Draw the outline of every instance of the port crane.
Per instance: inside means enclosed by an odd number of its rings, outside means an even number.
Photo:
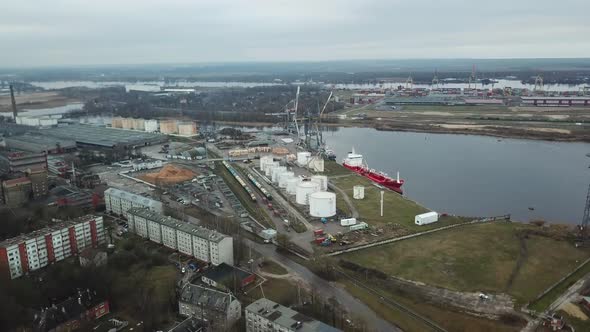
[[[535,79],[534,87],[533,91],[536,91],[541,92],[544,90],[544,86],[543,79],[542,75],[538,75]]]
[[[433,89],[438,89],[439,87],[439,80],[437,72],[437,70],[435,70],[433,79],[431,84]]]
[[[407,79],[405,83],[405,88],[408,89],[413,89],[414,83],[412,75],[410,75]]]
[[[323,140],[323,134],[321,128],[322,119],[323,113],[324,113],[329,102],[330,102],[333,95],[333,91],[330,91],[330,93],[327,99],[319,113],[317,121],[315,123],[315,128],[317,144],[317,149],[319,153],[323,153],[325,149],[325,144]]]

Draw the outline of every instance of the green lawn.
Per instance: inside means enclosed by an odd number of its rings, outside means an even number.
[[[529,305],[529,308],[538,312],[542,312],[552,303],[563,293],[578,280],[590,272],[590,264],[587,264],[571,276],[562,282],[544,296]]]
[[[525,241],[528,254],[511,285],[509,285],[510,276],[515,270],[520,252],[520,242],[517,236],[518,230],[535,227],[521,224],[505,223],[492,223],[465,226],[391,244],[344,255],[343,258],[364,266],[378,269],[388,274],[437,286],[462,291],[482,291],[494,293],[506,292],[514,297],[520,305],[530,301],[548,287],[577,266],[589,256],[588,251],[576,248],[569,242],[555,240],[535,235],[529,235]]]
[[[494,321],[452,311],[429,304],[421,300],[414,300],[400,296],[383,289],[379,289],[380,292],[410,308],[420,314],[428,318],[449,331],[460,331],[469,332],[474,331],[515,332],[520,330],[524,326],[512,326],[506,325],[498,321]],[[351,281],[341,281],[345,286],[348,292],[366,304],[371,308],[381,317],[400,327],[405,331],[432,331],[432,329],[421,321],[417,320],[398,310],[385,305],[374,295],[369,293],[363,289],[356,286]]]
[[[325,160],[324,165],[324,172],[320,174],[329,176],[333,176],[350,174],[352,172],[351,171],[341,165],[337,162],[335,161]]]
[[[431,229],[459,222],[465,221],[465,219],[456,217],[444,217],[438,222],[430,225],[420,226],[415,225],[414,220],[415,216],[428,211],[427,209],[412,201],[392,191],[385,190],[384,197],[384,216],[380,217],[380,189],[374,186],[370,180],[355,174],[351,174],[350,176],[338,178],[331,180],[334,184],[345,191],[352,200],[359,213],[360,219],[372,225],[379,226],[387,224],[396,223],[401,225],[413,232]],[[352,199],[353,193],[353,186],[362,184],[365,188],[365,198],[361,200],[356,200]],[[348,208],[343,200],[337,200],[337,206],[347,212]]]

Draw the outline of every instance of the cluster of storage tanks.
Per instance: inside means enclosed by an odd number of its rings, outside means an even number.
[[[311,178],[304,180],[290,171],[285,166],[281,166],[278,161],[274,161],[273,156],[269,155],[260,158],[260,163],[259,168],[272,183],[285,190],[287,194],[295,196],[296,203],[302,205],[308,205],[310,209],[310,215],[314,217],[322,218],[333,217],[336,213],[336,194],[327,191],[328,185],[328,178],[324,175],[313,175]],[[310,152],[300,152],[297,157],[297,164],[306,164],[311,156]]]

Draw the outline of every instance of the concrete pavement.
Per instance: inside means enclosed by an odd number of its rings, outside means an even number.
[[[354,297],[344,289],[337,287],[332,283],[325,280],[316,275],[308,269],[275,250],[275,246],[259,244],[248,239],[244,239],[246,244],[262,254],[265,258],[270,259],[279,263],[287,269],[289,273],[296,276],[314,288],[324,299],[335,298],[341,306],[351,313],[361,316],[370,326],[371,330],[380,331],[402,331],[398,327],[381,318],[370,308],[365,304]]]

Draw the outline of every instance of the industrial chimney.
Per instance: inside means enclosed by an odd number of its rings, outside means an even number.
[[[15,123],[18,113],[16,106],[16,103],[14,95],[14,90],[13,85],[11,85],[9,86],[10,90],[11,100],[12,104],[13,116]]]

